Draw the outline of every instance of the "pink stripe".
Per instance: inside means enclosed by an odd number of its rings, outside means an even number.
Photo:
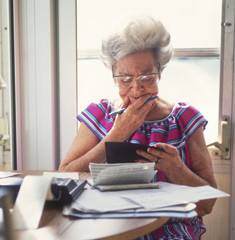
[[[103,131],[102,131],[99,127],[87,114],[83,112],[82,114],[91,124],[92,122],[92,124],[98,132],[102,135],[104,135]]]

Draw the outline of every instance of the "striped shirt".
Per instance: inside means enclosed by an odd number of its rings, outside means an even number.
[[[188,142],[189,137],[200,127],[205,128],[207,121],[199,111],[193,107],[183,102],[180,102],[175,104],[170,114],[166,117],[160,120],[150,121],[145,121],[130,137],[127,141],[133,143],[138,143],[150,146],[160,142],[171,144],[177,148],[183,162],[191,169],[192,164],[189,153]],[[205,231],[205,227],[200,216],[189,219],[171,218],[168,222],[161,227],[150,234],[138,239],[148,240],[152,239],[165,240],[198,240]],[[109,114],[114,110],[113,105],[109,100],[103,99],[98,103],[92,103],[77,116],[77,119],[85,124],[100,141],[105,137],[112,127],[115,119],[115,117]],[[157,171],[156,177],[156,181],[168,181],[168,180],[163,171]]]

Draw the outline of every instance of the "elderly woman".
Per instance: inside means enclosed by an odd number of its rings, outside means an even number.
[[[138,19],[128,24],[121,32],[110,36],[107,40],[103,41],[102,52],[105,63],[112,71],[113,77],[118,88],[121,101],[125,111],[121,114],[114,116],[110,114],[114,109],[114,105],[109,100],[103,99],[98,104],[92,103],[77,117],[81,123],[79,130],[70,150],[60,166],[60,170],[67,171],[88,171],[89,162],[103,163],[105,159],[105,141],[125,141],[144,144],[149,146],[146,152],[141,150],[136,151],[140,157],[156,162],[157,175],[156,179],[162,181],[193,186],[208,185],[217,187],[213,173],[211,159],[206,146],[203,134],[207,121],[197,109],[183,102],[172,104],[160,98],[158,83],[161,79],[161,74],[172,55],[172,49],[170,43],[170,36],[164,27],[162,23],[151,18]],[[199,239],[205,231],[201,216],[210,213],[214,204],[215,200],[204,200],[197,204],[198,217],[189,220],[172,218],[164,225],[145,238],[146,239]],[[158,96],[151,100],[146,103],[146,99],[152,96]],[[160,151],[156,146],[160,147],[165,151]]]

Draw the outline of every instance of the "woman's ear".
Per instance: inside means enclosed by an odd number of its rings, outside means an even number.
[[[161,72],[159,72],[158,75],[157,84],[161,79]]]
[[[159,79],[161,79],[161,71],[162,71],[160,63],[159,62],[157,68],[159,75]]]
[[[116,64],[115,62],[112,66],[112,76],[116,75],[115,74],[116,68]]]

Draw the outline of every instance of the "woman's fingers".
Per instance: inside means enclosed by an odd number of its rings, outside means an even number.
[[[148,163],[149,161],[145,159],[139,159],[134,162],[141,163]]]
[[[148,94],[137,99],[134,103],[130,104],[130,99],[127,97],[125,98],[123,103],[123,107],[126,108],[125,112],[124,112],[126,116],[130,117],[131,116],[133,120],[139,123],[142,123],[147,115],[151,109],[153,104],[154,104],[154,100],[146,101],[152,95]]]
[[[114,128],[119,132],[123,132],[123,135],[129,137],[137,128],[141,126],[150,110],[152,107],[153,101],[150,101],[146,103],[145,102],[151,95],[149,94],[139,98],[139,99],[134,102],[134,103],[130,104],[130,100],[129,97],[124,98],[123,107],[127,109],[121,114],[117,114],[116,118],[115,119]],[[142,107],[138,109],[141,105]]]
[[[152,95],[148,94],[146,95],[145,95],[141,97],[140,97],[132,104],[132,108],[137,110],[140,109],[144,104],[145,106],[145,101]]]
[[[170,158],[174,157],[178,155],[178,151],[177,148],[168,144],[163,144],[162,142],[160,147],[160,143],[152,147],[148,147],[147,152],[142,150],[137,150],[137,154],[146,158],[152,161],[156,161],[158,159],[166,159],[170,157]]]
[[[148,97],[142,97],[140,98],[135,102],[129,106],[129,111],[130,109],[131,114],[133,114],[133,116],[137,116],[140,119],[145,119],[145,116],[148,114],[152,107],[153,106],[154,100],[151,100],[146,103],[144,102],[149,98],[149,94]]]
[[[143,105],[138,111],[138,112],[140,115],[144,115],[145,116],[151,109],[154,103],[154,100],[152,100],[148,102]]]
[[[147,151],[139,150],[137,150],[137,154],[151,161],[155,162],[155,168],[159,170],[164,171],[166,175],[170,174],[170,172],[174,171],[174,169],[177,165],[178,163],[178,166],[183,164],[180,158],[177,148],[171,145],[164,143],[158,143],[154,146],[148,147]]]
[[[154,162],[158,160],[159,159],[155,158],[157,157],[149,153],[142,150],[137,150],[136,153],[141,156],[149,160]]]
[[[159,149],[163,150],[158,152],[167,153],[171,155],[175,155],[179,153],[178,152],[177,148],[169,144],[163,143],[158,143],[153,146],[157,149]]]
[[[123,108],[127,108],[130,103],[130,100],[128,96],[124,98],[124,101],[122,106]]]
[[[154,158],[164,158],[168,157],[168,155],[165,151],[159,150],[155,149],[157,148],[149,147],[147,150],[148,153],[154,156],[156,157]]]
[[[148,153],[142,150],[137,150],[137,152],[136,150],[137,154],[145,158],[145,159],[149,159],[147,160],[143,161],[145,160],[137,161],[140,163],[151,162],[155,162],[155,166],[154,169],[159,169],[159,165],[161,158],[158,157]]]

